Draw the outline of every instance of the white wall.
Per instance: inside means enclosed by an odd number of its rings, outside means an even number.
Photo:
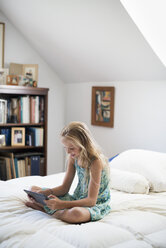
[[[75,120],[86,122],[96,139],[105,152],[105,154],[109,157],[130,148],[139,148],[153,150],[162,152],[166,152],[166,109],[166,99],[165,95],[166,91],[166,81],[158,81],[153,82],[121,82],[99,83],[68,84],[67,86],[66,123]],[[115,86],[115,103],[114,128],[91,126],[91,90],[92,86]]]
[[[64,124],[64,114],[65,108],[64,104],[65,94],[65,88],[64,84],[57,76],[53,71],[45,62],[40,56],[31,46],[17,30],[0,11],[0,21],[5,23],[5,67],[8,68],[10,63],[13,62],[25,64],[39,64],[39,78],[38,87],[45,87],[49,88],[48,117],[48,174],[56,172],[62,171],[63,165],[63,152],[62,147],[60,143],[59,137],[59,133],[62,128]]]

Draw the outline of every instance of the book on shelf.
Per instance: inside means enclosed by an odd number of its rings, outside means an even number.
[[[41,96],[39,99],[39,122],[42,123],[44,122],[44,97]]]
[[[21,110],[21,115],[20,113],[21,117],[21,123],[30,123],[30,103],[29,96],[23,96],[20,98]]]
[[[45,158],[41,156],[40,157],[40,176],[44,176],[45,174],[45,170],[44,167],[45,169],[44,163],[45,165]]]
[[[44,97],[40,96],[31,96],[30,99],[30,122],[33,123],[37,123],[44,122]]]
[[[12,179],[12,172],[11,165],[11,161],[9,157],[2,156],[1,158],[0,156],[0,165],[4,167],[0,169],[2,170],[1,171],[2,175],[0,175],[1,180],[5,180]]]
[[[13,153],[5,152],[0,152],[0,158],[1,160],[5,160],[6,166],[7,179],[17,178],[16,177],[15,167],[14,162],[14,155]]]
[[[4,152],[0,152],[0,180],[7,180],[15,178],[27,176],[36,175],[44,176],[45,174],[44,168],[45,158],[43,157],[43,153],[35,152],[29,153],[31,152],[25,153],[19,153],[17,154]]]
[[[7,180],[7,171],[6,160],[4,160],[4,159],[0,157],[0,180],[5,180],[3,181]]]
[[[42,96],[32,96],[26,95],[28,96],[9,97],[6,99],[0,99],[0,123],[40,123],[44,122],[44,97]]]
[[[26,176],[25,162],[25,160],[23,159],[21,159],[17,161],[18,173],[19,177],[23,177]]]
[[[28,127],[26,130],[26,145],[31,146],[43,146],[44,130],[44,128],[40,127]]]
[[[12,119],[12,105],[10,100],[8,98],[7,101],[7,123],[11,123],[12,122],[11,117]]]
[[[39,175],[40,173],[40,156],[31,156],[31,175]]]

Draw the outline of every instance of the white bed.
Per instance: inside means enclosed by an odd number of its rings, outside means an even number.
[[[151,248],[166,248],[166,154],[152,152],[139,150],[130,150],[121,154],[112,160],[110,164],[111,168],[111,196],[112,194],[111,204],[112,210],[110,214],[100,221],[77,225],[68,224],[54,218],[42,212],[28,208],[23,204],[27,197],[23,189],[29,189],[29,185],[36,185],[49,187],[53,187],[61,183],[63,179],[64,173],[57,174],[44,177],[36,176],[14,179],[4,182],[0,180],[0,248],[16,247],[17,248],[30,248],[36,247],[45,248],[62,247],[73,248],[77,247],[84,248]],[[76,187],[77,179],[74,180],[71,191]],[[148,171],[151,165],[151,172]]]

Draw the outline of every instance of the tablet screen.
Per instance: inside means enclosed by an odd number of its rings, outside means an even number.
[[[39,193],[27,190],[23,190],[31,197],[34,198],[37,202],[43,204],[41,205],[46,205],[44,201],[45,200],[49,200],[49,199],[46,195]]]

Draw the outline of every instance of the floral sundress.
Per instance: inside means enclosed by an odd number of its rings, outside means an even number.
[[[110,203],[111,195],[110,196],[109,178],[108,173],[106,169],[103,169],[101,174],[101,178],[99,191],[97,201],[95,206],[91,207],[84,207],[89,210],[91,218],[91,221],[94,221],[102,219],[105,216],[110,213],[111,209]],[[81,167],[77,164],[77,160],[75,160],[75,165],[74,165],[76,169],[78,177],[78,183],[76,188],[74,191],[73,195],[67,194],[59,198],[63,200],[70,201],[82,199],[87,197],[88,195],[88,187],[90,179],[90,175],[87,175],[86,169]],[[47,213],[52,214],[56,212],[56,210],[52,210],[45,206],[44,208]]]

